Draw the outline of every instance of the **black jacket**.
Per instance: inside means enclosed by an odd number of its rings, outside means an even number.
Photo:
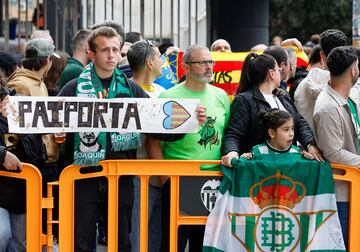
[[[231,151],[235,151],[241,154],[245,152],[250,152],[252,147],[258,144],[264,143],[267,138],[266,131],[264,129],[262,121],[259,119],[258,115],[260,111],[269,111],[271,108],[258,88],[253,88],[236,96],[231,106],[229,123],[224,135],[223,141],[222,152],[224,155]],[[305,147],[310,143],[315,143],[315,139],[312,131],[308,124],[297,110],[293,102],[287,93],[277,88],[274,92],[288,112],[292,115],[294,119],[295,131],[294,144],[298,141]]]
[[[0,163],[3,163],[7,150],[16,155],[21,162],[31,163],[41,170],[44,162],[47,158],[46,150],[42,140],[42,135],[38,134],[8,134],[8,126],[6,118],[0,116]],[[23,180],[0,176],[0,207],[5,208],[10,211],[17,214],[21,213],[25,213],[26,205],[26,189],[25,180]],[[5,170],[5,168],[1,166],[1,170]]]

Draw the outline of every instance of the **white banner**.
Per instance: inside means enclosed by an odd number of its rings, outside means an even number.
[[[198,128],[198,122],[195,110],[200,102],[198,99],[166,99],[132,98],[100,99],[77,97],[41,97],[19,96],[10,96],[8,108],[8,121],[10,133],[47,133],[70,132],[120,132],[165,133],[185,133],[196,132]]]

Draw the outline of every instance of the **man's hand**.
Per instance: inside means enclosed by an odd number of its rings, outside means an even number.
[[[281,46],[285,47],[288,46],[293,46],[297,47],[301,52],[303,49],[301,42],[298,39],[294,38],[290,38],[285,40],[281,43]]]
[[[3,165],[7,170],[14,170],[12,171],[18,170],[22,170],[22,164],[18,158],[15,155],[8,151],[6,151],[6,153]]]
[[[318,148],[314,145],[310,144],[307,148],[308,148],[308,152],[313,155],[313,156],[315,160],[325,162],[325,160],[322,155],[322,154]]]
[[[197,112],[197,118],[199,122],[200,125],[203,125],[205,122],[207,117],[206,112],[206,107],[199,105],[196,109],[195,111]]]
[[[7,94],[7,97],[6,95],[2,101],[1,100],[0,107],[0,113],[5,117],[7,117],[8,114],[7,107],[8,109],[9,97]]]
[[[173,46],[171,47],[170,47],[166,50],[165,55],[169,55],[175,52],[179,52],[180,50],[180,48]]]
[[[238,159],[239,157],[238,153],[234,151],[232,151],[230,152],[224,156],[222,156],[221,160],[223,165],[227,166],[232,167],[231,162],[232,159],[234,158]]]

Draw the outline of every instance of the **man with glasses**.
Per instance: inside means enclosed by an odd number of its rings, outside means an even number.
[[[183,98],[200,99],[200,104],[206,108],[207,117],[205,122],[199,129],[197,133],[187,133],[182,139],[171,142],[163,142],[162,151],[160,151],[160,142],[151,138],[149,140],[149,157],[156,159],[211,160],[219,160],[221,156],[221,145],[223,136],[223,132],[228,120],[230,107],[229,99],[227,95],[223,90],[209,84],[212,79],[213,67],[215,63],[212,59],[210,51],[207,47],[196,45],[192,45],[184,52],[183,59],[183,67],[186,72],[186,80],[161,94],[159,98]],[[184,251],[188,237],[190,239],[189,247],[190,251],[201,251],[204,231],[203,226],[193,226],[189,227],[185,226],[184,228],[180,228],[178,247],[179,251]],[[163,238],[163,242],[167,242],[169,238]],[[205,166],[201,168],[214,168],[214,167]],[[169,232],[163,231],[163,235]],[[164,247],[162,251],[167,251]]]

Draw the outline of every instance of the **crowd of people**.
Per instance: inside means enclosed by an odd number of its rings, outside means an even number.
[[[167,90],[153,81],[161,76],[163,62],[160,55],[167,50],[153,41],[143,39],[140,33],[133,32],[125,33],[121,25],[110,20],[78,31],[73,38],[72,56],[55,50],[53,40],[47,31],[38,31],[27,44],[22,58],[7,52],[0,52],[0,78],[2,90],[0,125],[0,161],[7,170],[22,169],[22,161],[34,164],[42,174],[44,183],[57,180],[63,168],[73,163],[94,168],[103,159],[147,159],[222,160],[223,165],[230,166],[233,159],[243,157],[250,159],[259,154],[277,153],[298,153],[300,158],[313,159],[319,162],[327,161],[360,167],[360,121],[359,116],[360,86],[356,85],[359,75],[359,49],[347,45],[348,40],[342,31],[331,29],[323,32],[308,43],[310,60],[307,68],[296,68],[296,53],[290,46],[303,50],[301,43],[296,39],[281,40],[276,37],[271,46],[255,45],[245,59],[237,93],[232,103],[225,91],[212,85],[213,68],[216,63],[212,58],[211,51],[231,52],[231,45],[224,39],[215,40],[210,48],[198,45],[190,45],[184,52],[181,63],[186,74],[177,85]],[[32,96],[70,96],[106,99],[117,98],[186,98],[199,99],[201,105],[196,110],[200,128],[197,133],[177,134],[151,134],[104,132],[97,133],[87,132],[61,134],[65,139],[59,143],[53,134],[9,134],[6,119],[7,95],[14,95],[15,91],[17,95]],[[75,238],[75,251],[96,251],[96,236],[99,242],[106,244],[107,182],[104,177],[75,181]],[[0,251],[26,251],[25,221],[25,183],[0,176]],[[140,181],[132,176],[123,176],[119,179],[118,234],[118,251],[139,251]],[[169,251],[168,236],[169,220],[170,184],[167,177],[152,176],[149,181],[149,251]],[[201,251],[204,228],[200,226],[186,226],[179,229],[178,250],[183,252],[188,242],[190,251]],[[336,188],[339,216],[345,241],[347,244],[348,217],[349,205],[347,184],[337,183]],[[170,46],[168,50],[180,50]]]

